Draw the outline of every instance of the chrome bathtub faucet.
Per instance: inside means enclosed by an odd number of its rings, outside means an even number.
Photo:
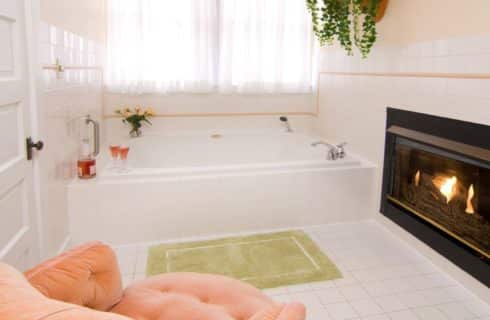
[[[287,117],[283,116],[282,116],[278,119],[285,124],[286,128],[286,132],[290,132],[289,133],[293,132],[293,131],[290,125]]]
[[[317,141],[319,142],[314,142],[310,145],[314,147],[315,147],[319,145],[323,145],[327,147],[328,148],[327,155],[327,160],[335,160],[344,158],[346,155],[345,148],[346,142],[337,145],[333,145],[323,141]]]

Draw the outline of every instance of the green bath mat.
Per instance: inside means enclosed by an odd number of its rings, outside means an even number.
[[[157,245],[150,248],[148,257],[147,272],[148,276],[171,272],[193,272],[217,274],[228,276],[247,282],[261,289],[336,279],[341,277],[339,270],[305,233],[301,231],[289,231],[285,232],[238,237],[196,242]]]

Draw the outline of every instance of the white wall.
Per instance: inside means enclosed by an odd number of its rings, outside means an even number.
[[[320,104],[319,127],[320,132],[335,139],[347,139],[351,147],[375,163],[382,164],[385,112],[386,107],[391,106],[474,122],[490,124],[490,80],[407,77],[367,76],[361,73],[378,72],[385,73],[410,72],[433,73],[445,72],[450,73],[490,73],[490,37],[484,38],[469,38],[445,40],[415,44],[401,47],[378,47],[371,57],[364,61],[354,57],[346,57],[342,51],[325,49],[323,71],[346,71],[362,75],[340,75],[322,74],[320,84]]]
[[[376,199],[380,199],[381,172],[383,161],[386,107],[389,106],[490,125],[490,79],[478,80],[437,78],[350,75],[346,76],[323,74],[320,83],[320,114],[316,125],[322,135],[333,141],[348,141],[350,149],[370,160],[378,166]],[[336,71],[354,73],[397,73],[401,72],[436,73],[490,74],[490,25],[486,19],[482,22],[481,11],[490,11],[490,2],[473,0],[467,2],[445,1],[414,1],[392,0],[384,20],[380,24],[380,39],[370,57],[365,60],[355,57],[348,57],[338,48],[323,49],[321,72]],[[488,296],[488,290],[423,244],[378,214],[380,208],[376,207],[371,209],[374,216],[390,229],[411,242],[436,263],[476,292]],[[472,16],[466,12],[467,6],[474,10]],[[447,29],[440,28],[442,21],[446,23]],[[456,25],[450,22],[465,19]],[[434,25],[427,22],[434,20]],[[462,37],[459,32],[467,34]]]
[[[316,111],[315,94],[254,95],[188,94],[156,95],[124,95],[104,93],[104,113],[106,120],[108,137],[116,139],[127,135],[127,129],[115,115],[114,111],[119,108],[140,106],[147,107],[153,107],[160,116],[152,119],[153,127],[144,129],[144,131],[164,133],[223,130],[242,130],[272,129],[276,127],[281,127],[281,123],[278,119],[280,114],[287,115],[295,129],[312,131],[313,125],[313,115]]]
[[[41,0],[41,14],[43,21],[59,27],[63,29],[85,37],[86,38],[101,43],[105,43],[106,33],[106,0]]]
[[[75,178],[80,122],[73,120],[89,113],[102,122],[102,74],[98,71],[86,71],[74,70],[65,72],[62,79],[57,79],[54,71],[44,70],[42,74],[42,80],[39,99],[42,131],[46,146],[40,159],[43,173],[42,182],[43,216],[42,227],[44,242],[44,256],[54,255],[69,242],[69,233],[66,185]],[[41,66],[52,65],[58,58],[64,66],[103,66],[106,25],[106,0],[40,0],[41,22],[39,53]]]
[[[384,19],[378,25],[381,40],[385,44],[412,44],[416,42],[431,41],[440,39],[482,35],[490,36],[490,31],[488,20],[488,14],[490,11],[490,1],[486,0],[467,0],[463,1],[451,0],[390,0]]]
[[[267,131],[276,130],[276,133],[285,129],[284,124],[279,121],[279,116],[244,116],[240,117],[226,116],[221,117],[193,117],[163,118],[151,119],[153,125],[143,127],[143,134],[162,134],[167,135],[195,133],[212,134],[220,134],[237,132],[244,133],[248,132]],[[129,133],[130,127],[122,122],[120,118],[105,119],[106,137],[107,143],[119,143],[129,138]],[[315,124],[314,116],[289,116],[288,118],[293,130],[297,132],[312,132]]]
[[[285,113],[289,112],[312,113],[316,111],[315,98],[314,94],[251,95],[225,94],[197,94],[141,95],[125,95],[110,93],[104,93],[105,115],[112,115],[115,109],[126,105],[133,106],[138,104],[154,107],[158,114],[166,114],[168,115],[196,113],[200,114],[221,113],[231,114],[242,113]]]
[[[43,202],[42,212],[43,256],[53,256],[69,242],[69,232],[67,198],[67,186],[76,176],[76,164],[78,153],[79,130],[84,127],[78,118],[89,114],[102,121],[102,73],[98,71],[74,70],[66,71],[60,79],[53,70],[43,70],[39,101],[41,129],[45,147],[40,158],[42,173],[41,198]],[[52,65],[57,57],[66,65],[80,65],[84,66],[100,64],[102,52],[101,45],[84,37],[79,36],[45,23],[41,23],[40,38],[40,61],[42,66]]]

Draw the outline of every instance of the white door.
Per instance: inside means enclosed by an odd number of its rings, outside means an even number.
[[[26,18],[23,0],[0,0],[0,260],[8,263],[22,270],[36,262],[39,257],[39,248],[38,233],[34,203],[32,163],[26,159],[26,138],[30,133],[30,112],[27,68],[26,39]]]

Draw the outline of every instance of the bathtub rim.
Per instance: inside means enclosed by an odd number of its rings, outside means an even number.
[[[172,173],[174,174],[156,174],[155,170],[150,169],[146,172],[141,173],[117,174],[108,176],[100,173],[93,179],[82,179],[74,178],[68,187],[84,186],[90,184],[103,184],[140,183],[174,181],[193,180],[206,179],[219,179],[229,177],[267,175],[290,174],[298,174],[312,172],[344,171],[362,169],[377,169],[378,166],[364,158],[356,156],[351,153],[350,156],[358,161],[340,164],[340,161],[333,164],[331,160],[325,166],[326,159],[322,166],[318,160],[316,166],[299,166],[293,167],[281,166],[277,166],[270,168],[259,168],[259,170],[232,170],[228,171],[218,170],[214,170],[210,172],[191,172],[185,175]]]

